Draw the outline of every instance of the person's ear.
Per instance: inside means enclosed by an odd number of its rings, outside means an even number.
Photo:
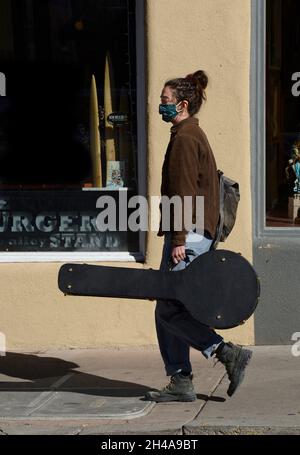
[[[184,109],[188,109],[188,106],[189,104],[187,100],[183,100],[182,103],[182,108]]]

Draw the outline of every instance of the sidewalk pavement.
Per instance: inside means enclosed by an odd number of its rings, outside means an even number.
[[[4,357],[0,357],[0,435],[140,435],[147,435],[274,434],[300,434],[300,358],[292,355],[290,346],[251,347],[254,353],[243,384],[231,399],[226,394],[228,380],[223,366],[219,363],[215,364],[213,360],[208,361],[197,351],[191,350],[195,386],[198,396],[197,401],[189,403],[153,403],[142,400],[145,392],[153,388],[160,388],[168,382],[157,348],[130,348],[51,351],[32,353],[9,353]]]

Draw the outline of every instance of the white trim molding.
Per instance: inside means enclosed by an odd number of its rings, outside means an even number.
[[[64,262],[133,262],[143,262],[144,258],[143,254],[139,252],[135,253],[123,252],[67,252],[28,252],[24,253],[14,252],[1,252],[0,257],[0,263],[26,263],[49,262],[53,262],[57,263]]]

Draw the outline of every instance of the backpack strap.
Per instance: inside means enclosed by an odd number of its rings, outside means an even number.
[[[210,250],[215,250],[217,247],[220,241],[222,233],[222,230],[224,222],[224,210],[223,206],[224,196],[224,187],[223,176],[224,174],[221,170],[217,170],[218,177],[219,181],[220,191],[220,200],[219,219],[217,225],[215,234]]]

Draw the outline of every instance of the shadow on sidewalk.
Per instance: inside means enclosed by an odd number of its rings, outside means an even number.
[[[0,381],[0,391],[12,391],[19,392],[39,390],[45,391],[49,391],[53,390],[78,392],[98,396],[123,397],[138,397],[144,395],[147,391],[152,390],[151,388],[140,384],[110,379],[87,373],[81,372],[74,370],[80,366],[75,363],[61,359],[52,357],[40,357],[36,355],[28,354],[11,353],[7,352],[6,356],[0,357],[0,373],[7,376],[26,380],[25,382],[19,381]]]

